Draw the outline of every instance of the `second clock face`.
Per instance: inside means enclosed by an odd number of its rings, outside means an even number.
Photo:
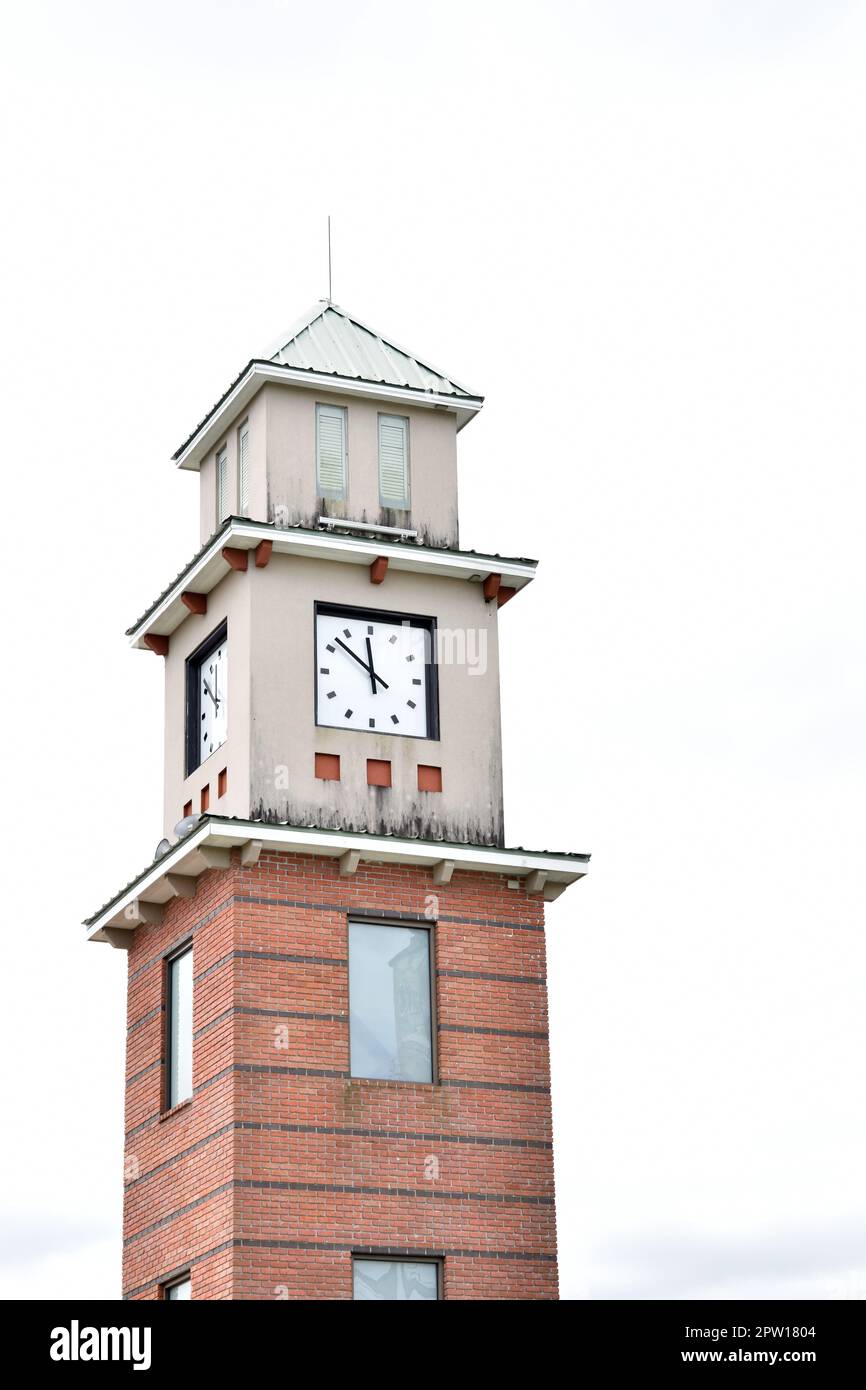
[[[228,652],[227,639],[224,639],[202,659],[198,666],[198,693],[199,715],[197,734],[199,745],[198,763],[202,762],[225,742],[227,734]]]
[[[433,737],[429,674],[431,626],[427,621],[358,610],[319,609],[316,616],[316,668],[317,724],[326,726],[419,737]]]

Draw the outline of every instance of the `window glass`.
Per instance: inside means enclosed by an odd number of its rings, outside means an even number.
[[[169,1043],[167,1103],[169,1109],[192,1095],[192,947],[170,960],[168,968]]]
[[[191,1280],[187,1277],[173,1284],[168,1286],[165,1291],[165,1298],[170,1301],[179,1300],[191,1300]]]
[[[430,934],[428,929],[352,922],[349,927],[349,970],[351,1070],[352,1076],[431,1083],[433,1076],[432,1023],[430,961]]]
[[[438,1296],[438,1267],[436,1261],[382,1260],[369,1260],[357,1258],[353,1262],[353,1296],[355,1300],[399,1301],[406,1300],[436,1300]]]

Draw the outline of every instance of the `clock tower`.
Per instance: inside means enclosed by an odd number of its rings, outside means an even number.
[[[262,357],[251,360],[175,455],[175,464],[200,476],[200,548],[128,632],[131,644],[158,655],[165,668],[165,793],[163,838],[153,861],[87,922],[88,937],[128,953],[128,1010],[123,1293],[133,1299],[549,1299],[557,1296],[543,908],[588,871],[588,855],[506,848],[503,817],[498,654],[500,609],[533,580],[535,561],[460,548],[457,499],[457,436],[482,408],[483,398],[329,302],[321,301]]]

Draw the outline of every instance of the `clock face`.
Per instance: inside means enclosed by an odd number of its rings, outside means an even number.
[[[316,666],[317,724],[326,726],[419,737],[435,737],[431,699],[436,666],[431,665],[432,627],[431,621],[357,609],[318,608],[316,616]]]
[[[198,764],[202,762],[225,742],[227,732],[228,650],[226,637],[197,662],[197,679],[198,726],[195,734],[198,744]]]

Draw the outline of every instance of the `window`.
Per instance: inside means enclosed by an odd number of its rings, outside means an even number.
[[[409,509],[408,450],[409,422],[407,418],[388,415],[379,415],[379,479],[380,501],[383,507],[397,509]]]
[[[355,1257],[353,1261],[353,1296],[354,1300],[399,1301],[437,1300],[441,1298],[441,1260],[391,1260]]]
[[[249,512],[249,487],[250,483],[249,468],[249,449],[250,445],[249,434],[249,425],[247,421],[238,430],[238,495],[239,515],[246,516]]]
[[[217,521],[221,525],[229,515],[228,484],[228,469],[227,450],[224,445],[217,453],[216,458]]]
[[[178,1300],[191,1300],[191,1282],[190,1277],[188,1274],[164,1287],[164,1298],[169,1301]]]
[[[344,499],[347,493],[347,416],[345,408],[316,404],[316,446],[318,495],[323,498]]]
[[[431,1083],[433,1079],[431,955],[430,928],[419,926],[389,925],[352,921],[349,927],[350,1067],[354,1077]]]
[[[192,973],[193,953],[191,943],[170,958],[167,963],[167,1010],[166,1108],[170,1109],[192,1096]]]

